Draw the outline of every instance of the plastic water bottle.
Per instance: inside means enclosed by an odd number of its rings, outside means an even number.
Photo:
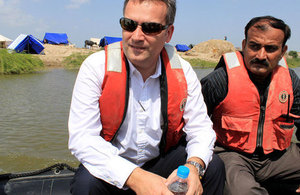
[[[175,195],[185,195],[188,190],[187,178],[189,174],[189,168],[185,166],[179,166],[177,170],[177,177],[175,181],[168,186],[168,189]]]

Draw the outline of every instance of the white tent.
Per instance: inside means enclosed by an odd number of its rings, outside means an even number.
[[[96,43],[97,45],[98,46],[100,42],[100,38],[90,38],[90,41],[92,41]]]
[[[0,48],[7,48],[8,46],[12,41],[12,40],[8,38],[1,35],[0,36]]]

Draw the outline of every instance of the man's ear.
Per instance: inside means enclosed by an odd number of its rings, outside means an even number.
[[[169,43],[171,40],[174,30],[174,25],[170,25],[167,30],[167,36],[166,43]]]
[[[288,47],[289,46],[285,45],[282,50],[281,58],[282,57],[285,55],[285,54],[288,48]]]
[[[243,53],[246,46],[246,40],[245,38],[242,42],[242,52],[243,50]]]

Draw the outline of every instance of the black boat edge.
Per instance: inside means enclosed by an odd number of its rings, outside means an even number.
[[[30,194],[39,195],[70,195],[70,184],[77,169],[70,166],[64,163],[59,163],[48,167],[44,169],[39,170],[30,172],[14,173],[0,174],[0,195],[26,195]],[[270,195],[280,195],[284,194],[295,195],[299,195],[295,192],[299,185],[298,183],[292,184],[273,182],[268,182],[262,183],[262,186],[266,188]]]
[[[76,169],[64,163],[59,163],[48,167],[44,169],[39,170],[30,172],[14,173],[0,174],[0,195],[9,195],[16,194],[20,195],[25,194],[50,194],[61,195],[70,194],[70,183],[75,173]]]

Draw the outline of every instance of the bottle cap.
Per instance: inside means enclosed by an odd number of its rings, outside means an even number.
[[[183,179],[186,179],[188,176],[190,171],[188,167],[181,165],[180,167],[179,165],[177,172],[177,176]]]

